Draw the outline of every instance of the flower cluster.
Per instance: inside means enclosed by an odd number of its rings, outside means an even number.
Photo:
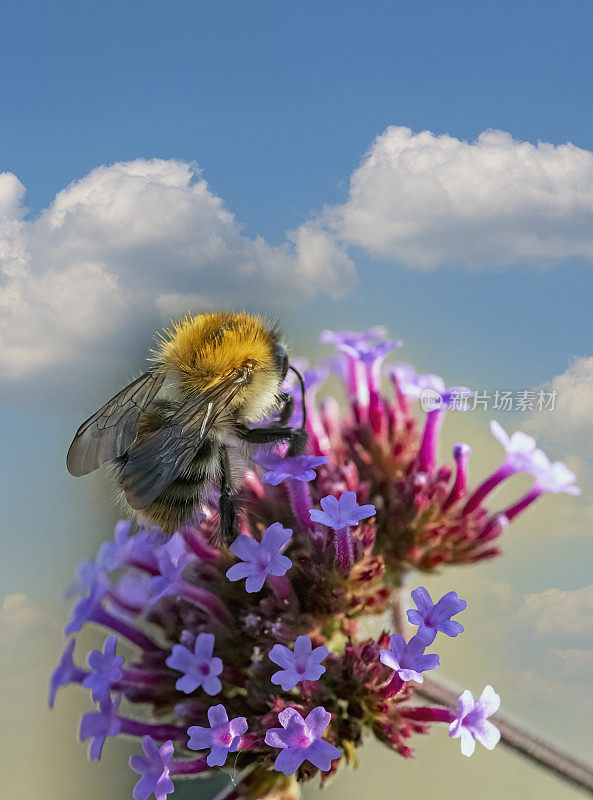
[[[200,774],[224,766],[238,769],[238,780],[229,798],[295,798],[299,784],[319,774],[325,782],[343,763],[356,763],[356,751],[367,732],[404,757],[411,755],[410,738],[435,723],[448,722],[450,737],[460,737],[462,754],[472,755],[476,740],[491,750],[500,738],[489,718],[498,708],[499,698],[488,685],[477,702],[468,690],[459,697],[457,712],[414,704],[414,687],[423,682],[423,674],[440,666],[438,654],[429,651],[439,634],[456,638],[464,629],[456,618],[467,606],[452,590],[434,603],[424,586],[414,589],[407,618],[417,631],[407,642],[401,633],[365,639],[360,627],[360,618],[385,612],[395,600],[405,573],[413,569],[429,572],[446,563],[470,563],[498,555],[493,542],[517,515],[546,492],[577,492],[572,474],[560,463],[551,464],[532,438],[518,432],[509,437],[496,422],[491,430],[507,452],[502,464],[474,490],[468,490],[469,446],[458,443],[453,452],[454,468],[436,464],[439,429],[456,392],[435,376],[419,376],[409,367],[383,368],[384,357],[402,343],[386,341],[383,329],[376,328],[363,334],[324,332],[322,342],[336,344],[338,354],[326,367],[305,371],[309,453],[295,457],[267,448],[253,453],[253,467],[247,468],[239,505],[240,533],[228,552],[218,548],[216,497],[197,510],[200,521],[167,537],[155,527],[133,531],[129,522],[117,523],[114,541],[102,545],[96,559],[81,566],[68,592],[76,601],[66,633],[69,637],[91,622],[109,631],[102,647],[89,653],[86,667],[74,662],[75,639],[70,639],[50,682],[50,706],[59,688],[73,682],[89,690],[96,709],[84,715],[79,731],[92,759],[100,759],[105,742],[121,734],[140,737],[144,754],[131,757],[130,766],[140,777],[134,789],[134,800],[163,800],[174,791],[174,777]],[[492,511],[485,505],[494,489],[516,472],[531,472],[535,481],[527,494],[507,509]],[[333,397],[316,406],[315,393],[331,368],[342,376],[349,407],[343,415]],[[411,402],[427,386],[442,399],[418,426]],[[117,651],[120,638],[132,645],[134,656],[126,662]],[[295,415],[301,415],[299,391],[287,381],[286,390],[295,393]],[[383,392],[388,378],[392,391]]]

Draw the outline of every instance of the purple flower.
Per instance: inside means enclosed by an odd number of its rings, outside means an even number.
[[[100,701],[99,711],[87,713],[83,716],[80,726],[80,740],[84,742],[87,738],[92,738],[89,749],[89,757],[94,760],[100,760],[104,743],[108,737],[116,737],[121,731],[122,725],[117,713],[121,699],[121,694],[112,701],[109,696]]]
[[[222,659],[212,656],[215,639],[214,633],[199,633],[196,639],[193,652],[182,644],[174,645],[172,649],[172,654],[164,661],[170,668],[184,673],[182,677],[177,680],[176,685],[177,689],[187,694],[191,693],[201,686],[208,695],[216,695],[222,688],[218,675],[223,671]]]
[[[492,686],[487,685],[478,701],[474,701],[472,693],[466,689],[458,699],[457,704],[458,715],[451,723],[449,729],[449,737],[454,738],[461,737],[461,750],[462,754],[469,757],[474,753],[476,739],[489,750],[493,749],[500,739],[500,733],[494,724],[488,721],[488,717],[495,713],[500,705],[500,697],[494,691]]]
[[[153,564],[156,560],[155,551],[166,542],[160,529],[148,529],[139,531],[135,536],[131,535],[131,522],[127,520],[121,520],[115,525],[114,536],[114,542],[106,542],[101,545],[97,557],[97,563],[103,570],[112,571],[129,562],[140,562]]]
[[[105,580],[105,575],[103,570],[93,561],[88,560],[76,566],[74,580],[68,585],[64,591],[64,597],[68,599],[87,596],[91,592],[94,585]]]
[[[543,458],[535,477],[535,481],[532,491],[556,493],[565,493],[578,496],[581,492],[580,488],[575,485],[576,475],[561,462],[550,463],[546,456],[542,453]]]
[[[98,702],[108,697],[112,684],[122,679],[122,667],[124,659],[120,656],[116,656],[116,646],[117,640],[115,636],[110,636],[104,641],[103,651],[95,650],[91,651],[88,656],[88,664],[92,671],[83,680],[83,687],[91,689],[93,701]]]
[[[391,368],[390,373],[395,379],[401,392],[406,395],[416,398],[421,398],[423,407],[426,411],[441,410],[448,408],[455,408],[459,410],[467,410],[467,400],[474,393],[466,387],[454,387],[446,388],[444,381],[441,377],[433,374],[418,375],[410,365],[398,365]]]
[[[403,341],[386,341],[373,345],[366,343],[350,344],[343,342],[336,344],[337,348],[349,356],[365,364],[371,365],[380,360],[382,361],[388,353],[403,346]]]
[[[390,637],[390,649],[380,649],[380,661],[387,666],[393,668],[403,682],[413,680],[418,683],[423,683],[422,672],[436,668],[440,666],[439,656],[435,654],[424,654],[426,644],[417,636],[412,637],[407,644],[402,634],[395,634]]]
[[[515,432],[509,437],[497,421],[492,420],[490,424],[492,435],[505,447],[506,455],[504,465],[507,469],[507,474],[518,472],[529,472],[536,475],[540,468],[546,466],[547,459],[542,451],[536,448],[536,442],[532,437],[520,431]]]
[[[155,602],[164,597],[176,594],[180,591],[183,573],[191,559],[184,540],[180,533],[175,533],[166,544],[159,548],[156,556],[160,575],[151,578],[150,585],[152,595],[151,602]]]
[[[263,450],[253,457],[253,461],[268,470],[262,477],[261,482],[276,485],[289,478],[305,482],[314,480],[316,476],[314,469],[328,462],[328,457],[322,456],[302,455],[287,457],[271,450]]]
[[[121,602],[126,605],[131,609],[142,610],[149,600],[150,596],[150,578],[145,574],[137,574],[133,572],[125,572],[117,585],[117,595]]]
[[[198,726],[190,726],[187,731],[190,738],[187,745],[191,750],[199,750],[211,748],[206,760],[209,766],[223,766],[229,753],[237,751],[240,745],[242,734],[247,731],[247,720],[243,717],[237,717],[230,721],[223,705],[219,704],[208,709],[208,717],[210,728]]]
[[[373,516],[376,512],[375,506],[370,504],[359,506],[357,502],[355,492],[346,491],[337,499],[331,495],[321,499],[320,503],[323,510],[311,509],[309,513],[312,521],[323,524],[335,530],[339,530],[348,526],[355,526],[363,519]]]
[[[283,669],[274,673],[271,679],[272,683],[281,685],[283,691],[288,691],[293,688],[302,680],[317,681],[326,670],[320,663],[328,656],[328,647],[322,645],[313,649],[310,638],[306,636],[298,636],[295,642],[294,652],[280,644],[274,645],[269,654],[269,658]]]
[[[434,605],[429,593],[424,587],[419,587],[410,593],[418,609],[411,609],[407,611],[407,616],[410,623],[418,626],[417,636],[427,645],[431,644],[434,640],[438,631],[454,638],[465,629],[459,622],[450,619],[467,607],[466,601],[459,599],[456,592],[452,591],[446,594]]]
[[[142,777],[135,785],[133,791],[134,800],[148,800],[152,793],[157,800],[166,800],[167,795],[174,791],[174,786],[169,776],[169,769],[174,750],[173,744],[170,739],[159,747],[151,736],[143,736],[142,745],[145,756],[134,755],[130,757],[129,762],[131,769]]]
[[[293,708],[286,708],[277,716],[282,728],[271,728],[266,732],[265,743],[273,747],[282,748],[275,761],[274,768],[288,776],[293,774],[306,759],[321,771],[329,771],[332,760],[340,757],[340,752],[338,748],[321,738],[331,719],[331,714],[319,705],[311,711],[305,719]]]
[[[230,547],[231,552],[241,559],[242,563],[235,564],[226,572],[226,576],[229,580],[234,581],[246,578],[245,588],[247,592],[256,592],[261,589],[268,575],[283,576],[293,564],[289,559],[281,554],[292,535],[292,530],[283,528],[280,523],[274,523],[264,532],[261,543],[246,535],[239,535]]]
[[[384,326],[376,326],[364,332],[343,331],[339,332],[325,330],[319,335],[318,342],[321,344],[331,343],[337,345],[345,345],[354,348],[370,344],[372,341],[384,338],[387,334],[386,330]]]
[[[49,684],[49,693],[48,704],[50,709],[54,707],[55,699],[58,689],[61,687],[71,683],[79,682],[87,675],[86,671],[77,667],[74,663],[72,658],[75,646],[75,640],[71,639],[66,646],[60,661],[52,674]]]
[[[100,581],[95,581],[91,589],[89,596],[80,600],[74,607],[71,620],[65,627],[65,634],[68,636],[75,632],[79,631],[87,622],[92,621],[93,616],[100,604],[106,592],[106,586],[104,582]]]

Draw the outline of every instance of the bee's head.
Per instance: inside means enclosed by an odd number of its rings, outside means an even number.
[[[237,409],[247,421],[255,421],[271,412],[277,406],[279,389],[288,369],[288,359],[285,351],[279,343],[277,330],[258,316],[248,314],[223,312],[186,317],[164,336],[155,355],[163,367],[176,373],[182,388],[191,393],[203,392],[216,384],[226,375],[233,372],[245,375],[245,380],[231,402],[231,408]]]

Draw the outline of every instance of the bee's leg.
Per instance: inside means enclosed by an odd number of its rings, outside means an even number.
[[[236,507],[231,480],[231,474],[228,453],[226,447],[220,447],[220,469],[221,473],[220,490],[219,510],[220,520],[220,531],[223,544],[228,547],[236,539],[238,534],[237,525],[237,518]]]
[[[291,418],[294,410],[295,401],[293,396],[288,393],[281,393],[280,398],[283,404],[280,414],[279,423],[280,426],[285,427]]]
[[[292,456],[301,454],[305,451],[308,439],[307,432],[301,428],[284,427],[278,425],[274,425],[267,427],[250,429],[243,425],[238,424],[235,429],[238,436],[242,439],[250,443],[257,444],[267,444],[282,441],[288,441],[289,445],[287,455]]]

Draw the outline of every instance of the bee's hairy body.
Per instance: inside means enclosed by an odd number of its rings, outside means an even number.
[[[85,474],[105,462],[111,462],[120,493],[133,514],[158,525],[169,534],[191,520],[214,486],[219,485],[222,536],[228,542],[236,534],[236,516],[233,497],[241,482],[241,460],[248,442],[262,444],[286,440],[294,452],[301,452],[307,443],[304,430],[284,427],[292,406],[291,397],[281,394],[280,387],[289,367],[287,356],[280,342],[277,326],[247,313],[220,312],[200,315],[188,315],[158,337],[151,370],[126,387],[79,428],[68,455],[68,469],[75,475]],[[247,427],[279,410],[282,422],[278,425],[252,429]]]
[[[191,520],[196,510],[209,496],[216,487],[223,448],[227,450],[231,467],[231,486],[235,491],[241,484],[240,474],[246,455],[245,449],[235,437],[232,418],[227,417],[216,422],[200,444],[191,463],[150,505],[139,511],[130,508],[126,501],[124,489],[120,480],[121,472],[127,461],[127,456],[123,456],[114,462],[114,472],[118,490],[118,499],[132,514],[142,521],[147,520],[161,527],[165,532],[172,533]],[[180,402],[160,398],[152,402],[140,418],[137,440],[162,428],[180,407]]]

